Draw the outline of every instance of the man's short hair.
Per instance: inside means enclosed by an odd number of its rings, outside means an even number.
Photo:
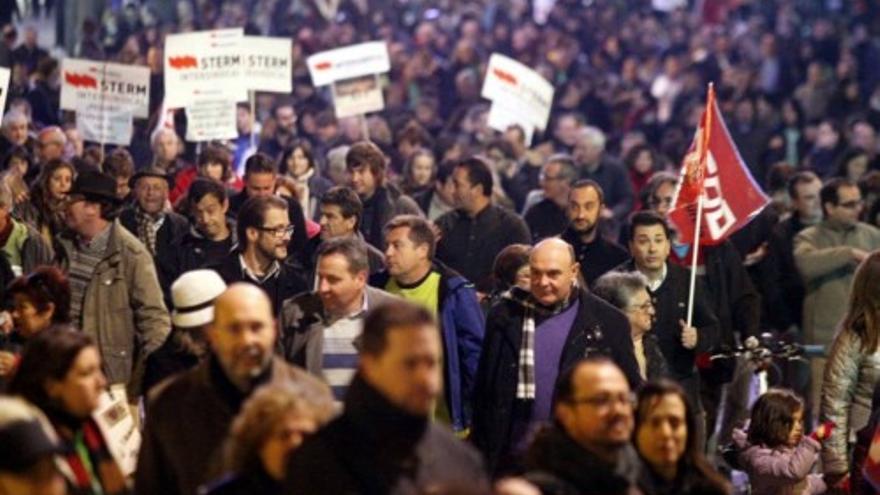
[[[592,356],[580,360],[563,370],[559,375],[555,385],[552,401],[553,410],[561,403],[568,403],[574,400],[576,391],[575,389],[574,378],[578,370],[582,367],[588,365],[610,365],[620,369],[611,359],[605,356]]]
[[[579,179],[572,184],[570,188],[570,192],[578,189],[591,188],[596,191],[600,206],[604,204],[604,192],[601,186],[595,181],[591,179]]]
[[[351,170],[362,166],[367,166],[376,179],[379,184],[383,183],[386,166],[386,159],[384,154],[378,146],[370,141],[359,141],[351,146],[346,154],[345,160],[347,170]]]
[[[839,202],[839,189],[846,187],[858,187],[858,184],[853,180],[843,177],[836,177],[828,180],[821,189],[820,194],[821,203],[823,214],[828,215],[824,204],[829,203],[837,206]]]
[[[323,241],[317,251],[317,256],[320,261],[321,257],[334,254],[338,254],[344,257],[348,264],[348,271],[353,275],[361,272],[365,272],[369,273],[369,262],[366,245],[363,240],[352,236],[345,236]]]
[[[593,288],[593,292],[599,297],[619,309],[624,310],[632,303],[632,299],[638,291],[648,288],[648,282],[645,276],[641,273],[637,271],[630,272],[620,271],[612,271],[603,275],[597,279]]]
[[[210,195],[216,198],[221,204],[227,200],[227,192],[225,186],[214,180],[202,177],[194,179],[187,194],[188,202],[192,205],[199,203],[204,197]]]
[[[425,307],[401,300],[395,300],[378,306],[369,310],[365,318],[361,338],[361,345],[360,350],[361,354],[376,357],[380,357],[387,347],[389,331],[396,329],[411,329],[436,324],[434,317]]]
[[[577,168],[574,159],[570,155],[564,154],[556,154],[548,158],[543,167],[544,169],[551,164],[555,163],[560,165],[560,174],[559,179],[564,180],[566,183],[571,184],[577,179],[578,175]]]
[[[276,196],[267,196],[265,197],[251,197],[244,203],[239,211],[237,219],[236,232],[238,236],[238,241],[244,250],[247,248],[247,228],[254,228],[261,229],[264,225],[265,217],[268,210],[273,208],[282,210],[287,213],[289,204],[283,199]]]
[[[276,169],[274,161],[269,156],[261,152],[259,152],[252,155],[246,160],[244,177],[246,178],[253,174],[267,173],[276,174]]]
[[[342,214],[343,218],[347,219],[356,216],[357,220],[355,227],[359,224],[363,209],[363,205],[359,197],[355,191],[348,187],[342,186],[335,186],[326,191],[320,200],[320,205],[333,205],[339,207]]]
[[[820,181],[819,177],[813,172],[808,170],[806,171],[801,171],[797,172],[790,177],[787,184],[787,191],[790,198],[797,199],[797,187],[802,184],[812,183],[814,181]]]
[[[468,175],[468,179],[471,185],[478,185],[482,186],[483,195],[487,197],[491,197],[493,190],[493,186],[494,182],[491,170],[488,164],[482,159],[478,157],[470,157],[458,162],[455,168],[464,168]]]
[[[386,235],[396,229],[405,227],[409,228],[408,239],[416,246],[427,244],[429,248],[428,253],[428,259],[433,259],[435,251],[436,241],[436,235],[429,221],[419,216],[410,214],[405,214],[396,216],[389,220],[384,227],[384,234]]]
[[[456,164],[453,160],[444,160],[438,164],[435,177],[435,182],[445,185],[450,178],[452,177]]]
[[[637,227],[653,226],[658,225],[662,226],[665,234],[668,239],[672,240],[672,232],[665,218],[655,211],[649,210],[644,210],[634,213],[631,219],[628,235],[630,240],[634,239],[635,232]]]
[[[597,127],[591,126],[586,126],[579,129],[577,135],[577,141],[588,141],[593,145],[603,150],[605,149],[607,139],[605,133]]]
[[[2,122],[2,127],[6,128],[13,124],[13,123],[20,122],[28,123],[28,118],[26,114],[21,111],[16,109],[12,109],[6,113],[3,117]]]
[[[112,177],[118,179],[129,179],[134,175],[135,165],[132,155],[125,148],[117,148],[110,152],[104,160],[102,166],[103,172]]]

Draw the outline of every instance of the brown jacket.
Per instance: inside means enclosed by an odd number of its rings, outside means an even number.
[[[111,227],[107,251],[96,267],[92,278],[87,286],[82,309],[82,329],[94,338],[101,352],[104,370],[110,384],[119,383],[127,384],[129,398],[140,396],[140,383],[147,356],[162,345],[170,331],[170,317],[165,305],[152,258],[143,244],[116,221]],[[58,237],[60,264],[66,269],[69,265],[70,256],[75,252],[75,240],[71,233]]]
[[[161,383],[150,394],[143,437],[135,479],[135,490],[137,494],[190,495],[197,493],[198,487],[221,474],[222,444],[233,420],[247,396],[236,389],[226,378],[213,355],[193,369]],[[258,380],[262,386],[294,381],[303,386],[313,388],[315,393],[329,397],[330,392],[327,386],[301,369],[287,364],[280,357],[274,357],[271,366]]]

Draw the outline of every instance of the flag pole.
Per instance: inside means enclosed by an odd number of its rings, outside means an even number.
[[[710,81],[707,96],[707,103],[705,111],[704,128],[698,144],[699,148],[700,186],[699,194],[697,200],[697,208],[693,242],[692,247],[692,253],[689,290],[686,326],[692,327],[696,278],[700,243],[704,194],[703,185],[706,162],[708,159],[708,146],[712,123],[712,117],[714,110],[715,101],[714,94],[714,85]]]

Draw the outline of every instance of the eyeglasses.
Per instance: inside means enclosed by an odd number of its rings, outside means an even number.
[[[629,407],[635,406],[636,398],[635,394],[631,392],[626,393],[610,394],[601,394],[596,396],[570,400],[566,402],[574,405],[585,404],[600,410],[607,410],[614,404]]]
[[[637,310],[642,312],[646,312],[654,308],[652,301],[648,301],[640,305],[632,306],[631,306],[627,309],[632,310]]]
[[[850,200],[852,201],[848,201],[840,203],[839,202],[837,206],[842,207],[848,209],[854,209],[862,207],[864,204],[864,200]]]
[[[293,224],[288,226],[268,227],[259,226],[258,230],[269,233],[277,237],[290,237],[294,232],[294,228]]]

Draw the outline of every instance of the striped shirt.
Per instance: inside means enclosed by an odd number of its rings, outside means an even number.
[[[364,292],[362,308],[355,313],[345,317],[339,318],[325,328],[323,334],[322,374],[332,391],[337,402],[341,402],[356,371],[358,363],[358,352],[354,344],[355,340],[361,335],[363,327],[363,321],[367,308],[367,296]]]
[[[106,253],[113,224],[111,223],[88,243],[78,240],[75,244],[75,249],[70,255],[69,259],[68,276],[71,292],[70,316],[72,321],[81,325],[84,300],[88,285],[92,278],[97,265],[103,258]]]

